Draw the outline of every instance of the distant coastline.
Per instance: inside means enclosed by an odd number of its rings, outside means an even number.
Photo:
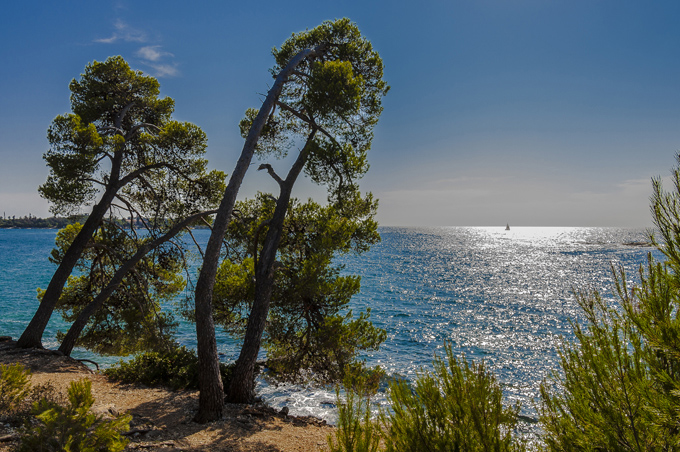
[[[70,224],[77,222],[84,222],[87,217],[86,215],[82,215],[67,217],[58,217],[40,218],[29,215],[30,216],[18,217],[0,217],[0,228],[5,229],[60,229]]]
[[[18,218],[14,216],[10,217],[0,217],[0,229],[60,229],[66,226],[77,222],[83,224],[87,219],[88,215],[77,215],[66,217],[57,217],[41,218],[30,215]],[[116,220],[124,228],[130,227],[129,220],[118,219]],[[203,224],[196,224],[191,226],[191,229],[204,229],[208,227]],[[144,227],[143,221],[135,220],[135,226],[140,228]]]

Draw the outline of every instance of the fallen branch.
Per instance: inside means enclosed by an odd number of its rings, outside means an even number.
[[[91,360],[87,359],[77,359],[77,361],[82,362],[80,363],[85,362],[90,363],[96,366],[97,371],[101,370],[100,369],[98,363],[95,362]]]
[[[138,434],[142,434],[147,433],[155,429],[151,428],[147,428],[145,429],[132,429],[127,432],[122,433],[123,436],[131,436],[138,433]]]
[[[18,434],[8,434],[10,435],[1,436],[0,439],[0,443],[9,442],[16,440],[20,438],[20,435]]]

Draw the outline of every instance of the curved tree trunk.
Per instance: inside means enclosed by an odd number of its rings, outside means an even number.
[[[227,397],[227,401],[231,403],[250,403],[255,399],[254,386],[254,368],[260,348],[261,340],[266,324],[274,281],[274,264],[293,187],[308,158],[315,132],[312,132],[289,172],[285,180],[280,182],[280,194],[277,200],[274,214],[268,224],[268,231],[257,264],[254,302],[249,316],[243,345],[232,376]]]
[[[91,317],[104,303],[109,297],[119,286],[129,271],[151,251],[176,236],[179,232],[198,218],[215,213],[215,211],[207,211],[198,213],[186,218],[178,223],[165,234],[159,237],[150,243],[142,247],[127,261],[118,269],[107,285],[90,304],[86,306],[69,329],[58,350],[69,357],[79,337]]]
[[[202,267],[196,284],[195,297],[195,312],[197,336],[197,349],[199,369],[199,408],[194,420],[201,423],[219,419],[223,413],[224,391],[219,371],[219,361],[217,350],[213,315],[212,298],[215,279],[219,263],[219,257],[223,238],[232,213],[238,191],[252,159],[261,131],[277,101],[285,82],[300,63],[306,59],[317,56],[324,52],[325,47],[321,46],[313,49],[307,49],[298,53],[278,75],[259,111],[252,125],[243,147],[241,155],[227,186],[213,225],[213,229],[206,248]]]
[[[99,203],[95,205],[80,231],[68,249],[53,276],[32,319],[17,342],[17,346],[21,348],[42,348],[42,336],[66,283],[82,253],[95,233],[107,211],[118,189],[117,182],[109,185]]]

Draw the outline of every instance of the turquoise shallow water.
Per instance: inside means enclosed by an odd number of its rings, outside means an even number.
[[[502,228],[383,228],[379,229],[383,241],[362,257],[341,257],[347,272],[362,275],[362,292],[351,302],[355,312],[370,307],[373,321],[388,332],[388,339],[379,351],[365,357],[369,363],[382,365],[390,374],[412,379],[421,368],[429,368],[434,355],[441,352],[445,341],[450,342],[455,352],[476,360],[483,359],[498,375],[508,399],[521,401],[525,415],[535,416],[531,400],[536,397],[540,381],[558,366],[557,347],[562,337],[571,338],[570,319],[580,319],[580,314],[572,292],[572,288],[600,290],[606,296],[611,296],[612,282],[610,264],[623,265],[633,283],[638,279],[637,270],[650,252],[660,257],[652,248],[635,245],[646,240],[644,230],[607,228],[512,228],[509,232]],[[46,287],[54,267],[47,258],[57,231],[51,230],[0,230],[0,334],[18,337],[37,307],[36,287]],[[294,414],[313,414],[333,421],[335,415],[333,390],[271,384],[260,378],[257,388],[267,401],[274,406],[288,405]],[[225,361],[236,359],[239,343],[219,333],[219,347]],[[180,342],[195,347],[193,325],[184,323],[180,329]],[[50,324],[44,340],[46,346],[55,346],[54,333],[64,327],[56,317]],[[208,231],[196,231],[199,241],[206,242]],[[116,359],[96,357],[99,362],[110,363]],[[85,351],[78,351],[79,357],[92,357]]]

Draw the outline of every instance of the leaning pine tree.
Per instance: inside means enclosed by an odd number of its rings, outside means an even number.
[[[47,288],[41,295],[41,302],[36,313],[18,341],[19,347],[41,347],[43,332],[61,296],[64,286],[85,250],[93,245],[93,238],[108,217],[109,224],[115,224],[113,217],[122,213],[144,219],[147,231],[155,238],[170,229],[169,221],[190,216],[214,203],[215,193],[221,188],[224,175],[217,171],[207,172],[207,162],[203,157],[206,147],[206,135],[195,125],[171,120],[175,102],[170,98],[159,98],[159,84],[156,79],[131,69],[122,57],[112,57],[103,62],[94,62],[88,65],[80,79],[70,82],[72,113],[56,117],[48,130],[49,150],[44,156],[50,171],[47,181],[40,188],[40,194],[52,204],[51,209],[54,214],[69,214],[92,204],[92,209],[87,219],[58,260],[58,266]]]
[[[280,187],[273,212],[261,224],[264,241],[256,253],[254,297],[245,332],[243,345],[233,373],[227,398],[231,402],[240,403],[251,402],[254,398],[254,368],[268,316],[276,277],[276,257],[281,241],[293,187],[303,170],[313,182],[327,188],[329,204],[334,205],[336,214],[349,222],[367,218],[360,206],[373,205],[372,195],[362,197],[357,182],[368,170],[367,153],[371,145],[374,128],[382,111],[381,100],[390,87],[382,80],[383,70],[382,61],[367,39],[362,37],[357,27],[345,18],[334,22],[327,22],[312,30],[292,35],[274,54],[277,64],[274,71],[287,64],[291,57],[310,45],[327,45],[328,51],[320,60],[299,66],[283,89],[277,104],[278,111],[270,117],[268,132],[261,137],[260,145],[263,150],[282,152],[300,142],[300,148],[285,177],[279,176],[270,164],[264,164],[259,167],[266,170]],[[245,130],[255,112],[250,111],[242,125]],[[374,221],[369,213],[368,221]]]
[[[219,263],[221,243],[232,213],[239,186],[256,149],[263,153],[282,153],[287,143],[301,143],[301,149],[284,180],[269,166],[264,166],[278,183],[280,191],[275,212],[268,226],[258,272],[258,290],[246,333],[242,356],[238,361],[229,397],[230,401],[251,401],[253,367],[268,310],[274,261],[281,235],[281,229],[293,186],[303,169],[315,182],[326,184],[335,200],[348,196],[353,198],[358,189],[354,181],[367,170],[366,155],[372,139],[372,130],[382,109],[380,101],[389,88],[382,79],[382,61],[367,39],[362,37],[357,27],[347,19],[340,19],[292,36],[274,54],[276,64],[272,71],[276,79],[259,111],[249,110],[242,125],[246,139],[241,157],[226,189],[205,254],[203,265],[196,285],[195,308],[199,362],[201,373],[199,408],[196,420],[202,422],[218,418],[221,414],[223,393],[219,372],[212,307],[213,288]]]
[[[342,274],[343,266],[337,262],[337,256],[349,254],[359,255],[379,240],[376,223],[373,218],[377,204],[371,199],[358,198],[345,201],[345,207],[341,212],[332,204],[322,206],[310,200],[305,203],[291,200],[283,227],[272,284],[269,311],[262,344],[267,352],[267,367],[283,380],[306,380],[310,377],[322,383],[334,383],[342,380],[346,370],[360,368],[357,356],[362,350],[375,350],[384,340],[386,333],[369,322],[369,311],[360,313],[356,318],[347,307],[352,296],[358,293],[360,288],[360,276]],[[215,289],[215,318],[217,323],[233,334],[241,336],[245,333],[257,291],[255,273],[260,266],[259,258],[265,239],[267,226],[276,206],[276,201],[270,195],[260,194],[254,199],[237,203],[238,220],[231,223],[225,240],[226,258],[221,264]]]

